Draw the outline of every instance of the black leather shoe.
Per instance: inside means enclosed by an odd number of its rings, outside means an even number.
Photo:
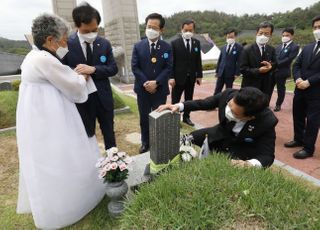
[[[141,154],[148,151],[149,150],[149,146],[147,145],[142,145],[139,150],[140,155]]]
[[[284,144],[285,147],[290,148],[299,147],[303,146],[302,143],[298,142],[294,140],[290,141]]]
[[[314,154],[306,152],[303,148],[302,150],[300,150],[294,153],[293,156],[294,158],[299,159],[304,159],[310,157],[314,156],[312,155]]]
[[[194,126],[194,123],[189,119],[191,118],[185,118],[184,117],[183,122],[191,126]]]
[[[274,113],[275,112],[281,111],[281,107],[282,106],[276,105],[274,109]]]

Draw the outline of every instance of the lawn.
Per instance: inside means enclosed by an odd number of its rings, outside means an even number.
[[[197,160],[188,164],[183,164],[177,169],[168,170],[157,178],[153,183],[146,184],[141,186],[131,202],[127,204],[127,209],[123,217],[119,219],[112,219],[107,212],[107,197],[102,201],[95,209],[79,222],[65,229],[187,229],[320,229],[319,217],[320,213],[320,194],[319,190],[306,182],[290,175],[275,166],[268,170],[254,169],[246,169],[231,167],[226,157],[218,155],[213,155],[202,161]],[[18,163],[15,131],[0,133],[0,229],[35,229],[31,215],[17,215],[15,211],[16,207],[18,180]],[[137,154],[139,146],[125,141],[126,134],[140,131],[136,100],[131,97],[119,94],[120,98],[129,106],[132,112],[115,116],[115,130],[118,147],[132,155]],[[182,133],[190,132],[192,129],[182,124]],[[97,127],[97,139],[102,144],[102,135]]]

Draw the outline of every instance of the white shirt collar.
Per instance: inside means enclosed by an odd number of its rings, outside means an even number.
[[[282,43],[282,48],[284,45],[285,44],[286,44],[286,48],[287,47],[294,41],[290,40],[289,42],[285,43]]]
[[[154,43],[155,45],[156,47],[159,40],[158,38],[155,42],[154,42],[148,39],[149,45],[151,48],[151,44]]]
[[[77,35],[79,39],[80,44],[84,44],[85,42],[84,38],[83,40],[82,37],[78,35],[80,34],[79,31],[77,31]]]

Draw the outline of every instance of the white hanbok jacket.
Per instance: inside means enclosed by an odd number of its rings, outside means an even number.
[[[100,202],[104,195],[104,185],[98,178],[98,174],[95,164],[100,155],[95,137],[88,138],[80,116],[74,103],[81,103],[87,100],[89,92],[86,81],[83,76],[77,74],[67,66],[62,64],[56,57],[44,50],[32,50],[26,57],[21,66],[22,73],[17,110],[17,138],[20,168],[19,185],[19,192],[17,212],[22,213],[32,212],[36,228],[60,228],[75,223],[84,216]]]

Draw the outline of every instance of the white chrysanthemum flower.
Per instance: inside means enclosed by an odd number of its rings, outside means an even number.
[[[182,160],[186,162],[192,161],[191,160],[192,158],[190,154],[186,153],[183,153],[181,156]]]

